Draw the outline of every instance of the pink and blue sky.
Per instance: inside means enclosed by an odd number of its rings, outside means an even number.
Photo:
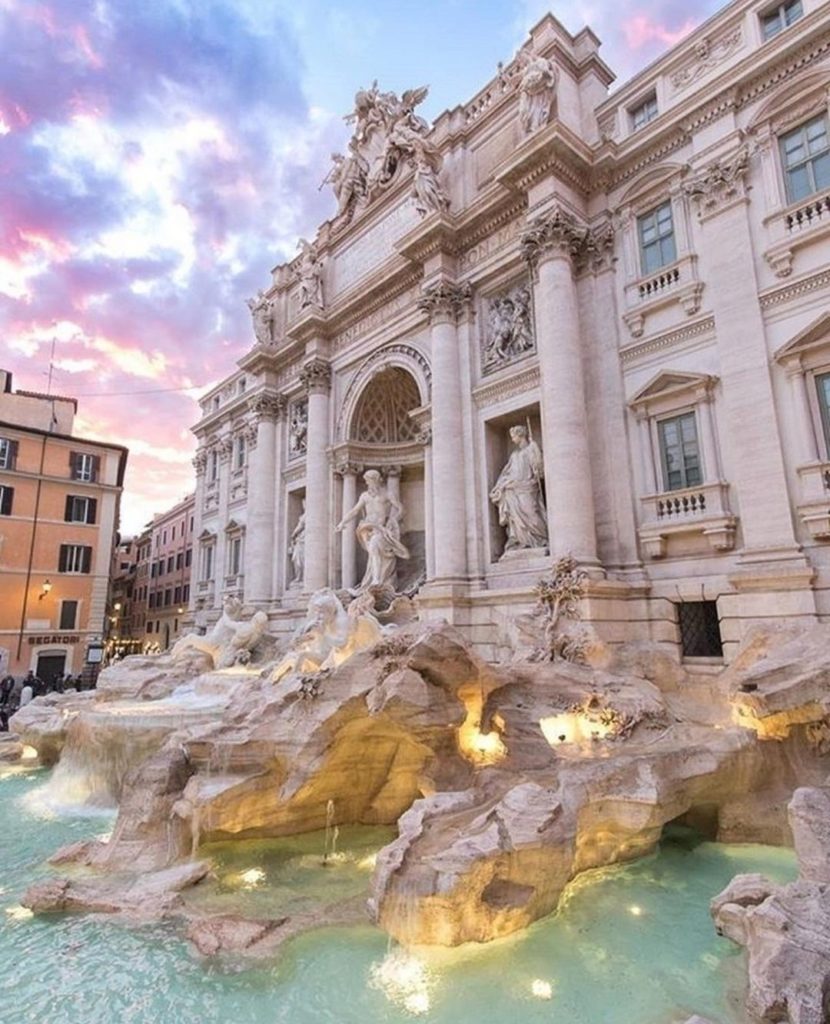
[[[126,535],[193,489],[195,397],[229,372],[253,341],[245,299],[267,284],[271,266],[295,253],[297,240],[335,210],[330,190],[317,191],[333,150],[343,149],[354,91],[377,77],[382,88],[398,91],[425,83],[432,88],[422,111],[429,117],[470,98],[519,47],[529,28],[550,8],[572,33],[588,23],[603,41],[602,54],[622,82],[722,5],[712,0],[690,4],[676,0],[385,0],[139,0],[0,0],[0,365],[13,371],[16,388],[45,391],[50,348],[55,338],[54,392],[79,398],[76,433],[126,444],[131,449],[121,520]]]

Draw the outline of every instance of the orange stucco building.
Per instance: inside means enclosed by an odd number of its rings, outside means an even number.
[[[116,534],[127,453],[126,447],[73,437],[73,420],[78,407],[75,399],[13,390],[11,373],[0,369],[0,671],[19,675],[31,668],[46,681],[58,672],[81,673],[89,645],[102,639],[112,552]]]

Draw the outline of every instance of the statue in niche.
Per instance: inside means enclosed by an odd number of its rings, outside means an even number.
[[[262,345],[272,345],[271,325],[274,303],[266,297],[263,290],[259,290],[256,297],[247,299],[247,304],[251,313],[256,341]]]
[[[516,424],[508,431],[515,447],[490,493],[490,500],[497,506],[500,525],[508,532],[503,554],[520,549],[542,548],[546,546],[548,539],[545,507],[542,492],[543,464],[541,451],[525,426]]]
[[[394,592],[397,558],[409,559],[410,553],[400,540],[400,521],[403,515],[403,506],[382,483],[380,472],[370,469],[363,476],[367,488],[359,498],[355,506],[345,514],[335,529],[340,533],[349,522],[360,517],[356,532],[357,539],[367,554],[367,564],[364,576],[355,593],[360,593],[370,588]]]
[[[525,134],[530,134],[545,126],[548,122],[557,85],[557,73],[552,61],[532,51],[524,51],[520,58],[521,62],[521,77],[519,83],[520,100],[519,109],[519,119]]]
[[[299,587],[303,585],[304,577],[305,541],[306,519],[306,502],[303,498],[300,517],[292,532],[290,540],[290,555],[293,571],[293,577],[289,585],[291,587]]]
[[[338,666],[359,651],[372,647],[384,635],[384,628],[368,610],[362,607],[358,613],[349,614],[333,590],[325,588],[314,593],[309,601],[307,619],[297,632],[290,650],[271,673],[271,681],[276,683],[291,674],[316,674]]]
[[[297,275],[300,285],[299,308],[303,309],[312,306],[323,309],[322,268],[315,246],[302,237],[297,246],[302,251],[297,271]]]
[[[488,323],[488,331],[485,343],[484,360],[484,369],[489,370],[532,351],[534,347],[534,340],[531,317],[531,296],[528,288],[521,286],[502,296],[492,299],[489,306]]]
[[[296,456],[304,454],[307,449],[308,403],[304,400],[293,404],[290,415],[289,428],[289,455]]]

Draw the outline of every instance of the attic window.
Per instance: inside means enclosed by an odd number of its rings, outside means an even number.
[[[636,105],[630,109],[633,130],[636,131],[640,129],[657,117],[659,112],[658,107],[656,93],[651,93]]]
[[[768,10],[760,16],[761,23],[764,39],[769,40],[801,18],[803,14],[802,0],[789,0],[789,2],[782,3]]]

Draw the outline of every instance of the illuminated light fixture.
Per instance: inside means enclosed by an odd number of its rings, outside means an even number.
[[[41,592],[38,596],[38,600],[41,600],[48,596],[52,589],[52,584],[48,578],[44,582],[41,587]]]
[[[552,998],[553,990],[551,983],[542,979],[533,979],[531,986],[532,994],[537,998],[545,1000],[549,1000]]]
[[[629,912],[634,916],[641,916],[643,912],[641,907],[637,905],[633,905],[629,907]]]
[[[184,608],[182,607],[178,607],[177,612],[177,614],[181,615],[184,614]]]

